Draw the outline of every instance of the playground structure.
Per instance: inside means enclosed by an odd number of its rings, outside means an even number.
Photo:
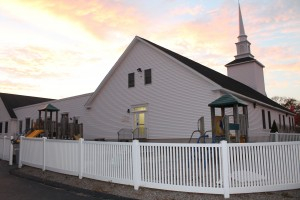
[[[62,114],[61,120],[62,121],[58,122],[58,115],[59,109],[50,104],[45,105],[45,106],[38,110],[39,114],[38,120],[34,121],[36,122],[32,121],[30,129],[25,131],[22,135],[29,138],[40,137],[47,137],[53,139],[74,139],[78,140],[78,139],[83,137],[83,124],[79,124],[78,121],[78,117],[69,118],[67,114]],[[53,120],[53,113],[55,113],[55,120]],[[72,120],[72,123],[69,123],[69,120]],[[44,118],[41,117],[44,116]]]
[[[209,136],[205,134],[211,131],[212,135],[212,143],[218,143],[222,140],[226,140],[229,143],[233,142],[238,143],[246,143],[248,140],[248,112],[247,105],[245,102],[230,94],[225,94],[208,105],[211,107],[211,124],[212,130],[205,131],[204,121],[204,117],[199,118],[197,125],[198,125],[198,129],[193,132],[190,137],[189,142],[190,144],[195,132],[200,134],[197,140],[197,143],[206,143],[206,138]],[[233,115],[225,115],[225,108],[233,108]],[[221,108],[221,116],[215,116],[215,108]],[[243,114],[239,114],[239,107],[242,107]]]
[[[213,142],[218,142],[222,140],[226,140],[228,142],[244,143],[248,141],[248,112],[247,103],[236,97],[231,94],[225,94],[208,105],[211,107],[211,120],[212,132]],[[225,108],[233,108],[233,115],[225,115]],[[215,116],[215,108],[221,108],[221,116]],[[239,107],[242,107],[243,114],[239,114]],[[235,132],[231,132],[232,129]],[[232,117],[232,120],[229,118]]]

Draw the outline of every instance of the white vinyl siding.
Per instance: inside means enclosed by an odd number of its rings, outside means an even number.
[[[197,129],[197,122],[200,116],[210,116],[210,112],[209,103],[220,96],[219,92],[211,91],[215,87],[197,74],[186,68],[180,65],[168,57],[139,41],[131,50],[120,64],[108,81],[101,89],[91,105],[91,109],[87,111],[87,120],[90,123],[87,129],[88,134],[92,134],[91,137],[111,138],[113,139],[117,138],[117,132],[122,128],[132,128],[132,113],[127,113],[127,111],[132,105],[148,104],[147,119],[147,125],[148,135],[150,139],[169,138],[188,138],[193,131]],[[135,87],[128,89],[127,84],[127,75],[139,68],[143,70],[151,68],[152,78],[152,85],[145,86],[143,77],[136,75]],[[210,130],[210,118],[206,118],[206,130]]]
[[[58,114],[58,122],[60,122],[62,113],[69,113],[69,117],[78,117],[79,123],[83,123],[83,127],[85,126],[84,117],[86,110],[87,109],[83,106],[89,98],[90,98],[91,94],[85,94],[79,96],[71,97],[63,99],[46,102],[42,103],[14,109],[19,121],[21,121],[25,122],[26,118],[30,118],[32,120],[36,121],[37,118],[38,120],[39,115],[38,110],[45,105],[49,103],[56,107],[60,110]],[[25,126],[24,122],[23,125],[23,131],[25,127]],[[55,116],[53,116],[53,120],[55,120]],[[44,118],[44,116],[42,113],[42,118]]]

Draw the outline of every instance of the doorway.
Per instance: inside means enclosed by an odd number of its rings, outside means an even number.
[[[147,107],[145,106],[141,106],[137,107],[134,107],[133,110],[133,135],[134,139],[145,138],[147,138],[146,118]]]

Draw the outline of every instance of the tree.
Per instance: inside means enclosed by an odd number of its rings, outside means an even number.
[[[300,102],[297,100],[293,98],[287,97],[283,97],[275,96],[271,98],[271,99],[284,107],[290,110],[296,114],[295,117],[295,125],[296,125],[300,126]]]
[[[271,131],[269,132],[274,133],[278,132],[278,128],[276,123],[274,119],[273,121],[273,125],[272,123]]]

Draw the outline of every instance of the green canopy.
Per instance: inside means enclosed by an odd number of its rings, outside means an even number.
[[[41,111],[59,111],[59,109],[55,107],[51,104],[47,104],[40,109],[38,110]]]
[[[222,96],[209,104],[208,105],[208,106],[213,107],[221,108],[228,107],[233,107],[234,105],[243,106],[247,106],[247,103],[238,98],[231,94],[226,94]]]

